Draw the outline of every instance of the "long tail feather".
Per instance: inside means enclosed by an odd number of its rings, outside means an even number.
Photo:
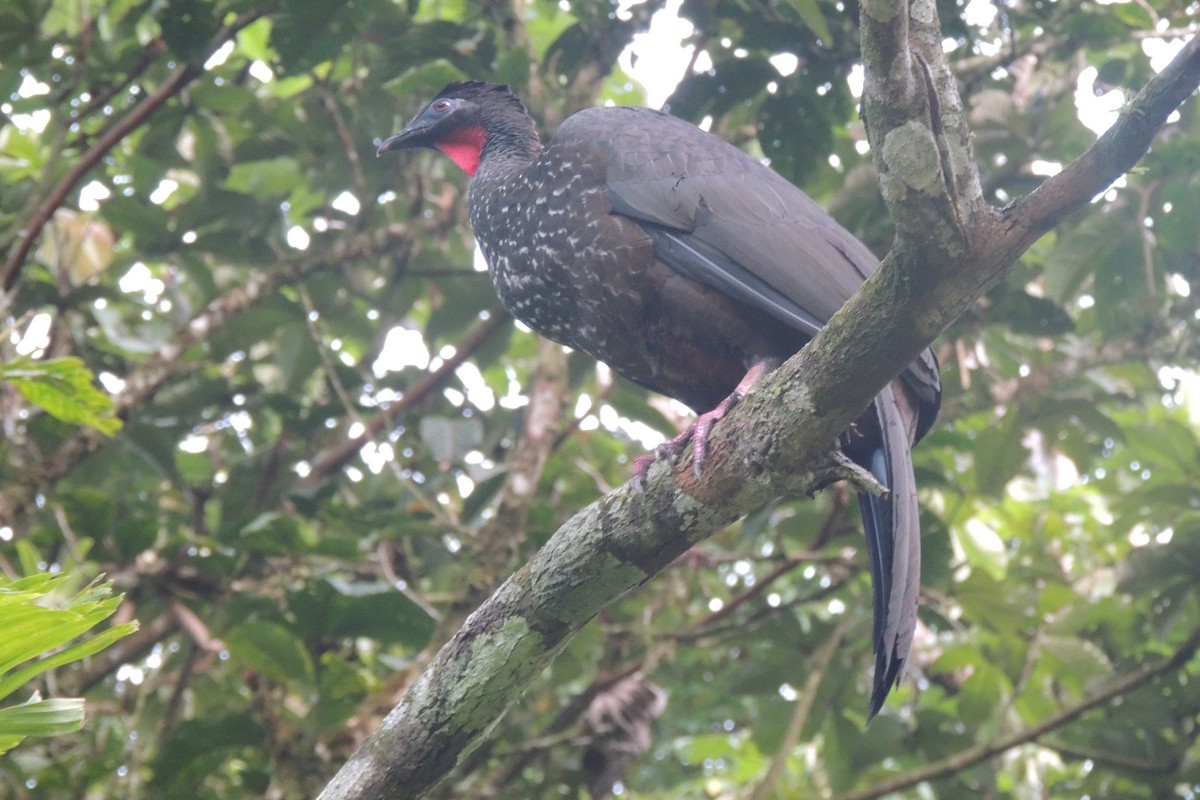
[[[915,428],[915,416],[901,388],[894,382],[877,395],[874,406],[881,434],[878,448],[871,452],[868,463],[863,464],[890,492],[885,498],[860,493],[859,502],[863,517],[873,584],[874,606],[873,642],[876,661],[869,711],[870,718],[878,713],[891,689],[902,679],[915,632],[920,575],[920,532],[911,451]]]

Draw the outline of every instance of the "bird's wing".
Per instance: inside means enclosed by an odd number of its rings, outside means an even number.
[[[659,258],[688,276],[752,303],[812,335],[856,290],[877,265],[877,258],[807,195],[741,151],[684,121],[648,109],[594,109],[608,116],[609,137],[595,138],[593,126],[605,124],[587,112],[575,115],[559,131],[556,140],[575,136],[574,128],[589,136],[591,150],[605,162],[608,193],[614,212],[637,221],[655,241]],[[628,117],[612,125],[614,113]]]
[[[854,293],[879,264],[874,254],[805,193],[742,151],[678,118],[644,108],[588,109],[569,118],[559,129],[554,140],[586,152],[601,163],[613,212],[636,221],[654,242],[656,256],[681,274],[731,295],[812,336]],[[926,349],[904,372],[901,379],[920,401],[917,438],[922,437],[937,416],[941,390],[938,366],[932,351]]]

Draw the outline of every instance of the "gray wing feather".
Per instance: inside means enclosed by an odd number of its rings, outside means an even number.
[[[691,123],[645,108],[589,109],[570,117],[560,128],[554,140],[585,148],[605,165],[610,203],[616,213],[638,221],[652,239],[662,260],[689,277],[747,302],[811,335],[841,307],[877,267],[878,259],[806,194],[735,147],[715,137],[701,136]],[[905,384],[922,402],[917,438],[922,438],[935,417],[941,391],[938,364],[928,349],[901,374]],[[611,137],[597,139],[596,129],[612,130]],[[624,124],[612,124],[612,114],[625,115]]]
[[[572,122],[583,122],[593,154],[606,162],[609,195],[616,213],[668,230],[691,251],[718,251],[724,259],[709,259],[711,274],[693,276],[709,285],[727,290],[738,274],[753,278],[747,282],[772,288],[766,311],[783,299],[795,315],[824,322],[853,294],[878,263],[874,255],[803,192],[736,148],[714,137],[697,135],[697,129],[689,123],[646,109],[594,109],[608,116],[616,111],[630,115],[630,123],[611,127],[615,135],[599,142],[594,138],[595,124],[585,110],[561,126],[555,141],[569,142],[574,137]],[[655,140],[638,125],[639,120],[652,121]],[[720,275],[731,263],[739,267],[734,276]],[[662,138],[664,129],[686,145]]]

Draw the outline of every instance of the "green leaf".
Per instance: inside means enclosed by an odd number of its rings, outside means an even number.
[[[129,232],[141,246],[154,246],[164,240],[170,229],[170,219],[166,211],[162,206],[149,202],[144,198],[117,195],[107,199],[101,206],[100,213],[118,231]]]
[[[12,693],[17,688],[37,675],[54,668],[78,661],[100,652],[120,639],[133,633],[139,628],[135,621],[114,626],[85,641],[72,646],[53,655],[42,658],[33,664],[0,680],[0,699]]]
[[[368,695],[369,686],[360,671],[344,659],[332,652],[323,653],[320,660],[319,691],[321,702],[314,707],[314,719],[318,730],[324,731],[337,729],[358,710],[358,706]]]
[[[1021,425],[1017,408],[1010,408],[1004,418],[994,421],[986,428],[978,432],[974,449],[976,454],[975,471],[977,489],[982,493],[995,497],[999,497],[1010,479],[1014,476],[1029,454],[1022,443]]]
[[[136,621],[118,625],[71,646],[70,641],[110,616],[122,600],[121,596],[111,596],[111,584],[97,581],[89,585],[58,607],[49,601],[52,593],[60,590],[69,578],[66,574],[33,573],[19,580],[0,578],[0,699],[8,696],[40,674],[94,655],[137,629]],[[60,698],[42,699],[36,697],[32,702],[0,709],[0,753],[17,746],[25,736],[47,736],[80,730],[84,720],[83,699]],[[14,671],[14,667],[28,661],[27,665]]]
[[[834,41],[817,0],[787,0],[804,22],[827,47]]]
[[[173,0],[165,5],[159,19],[163,37],[172,51],[181,58],[187,61],[200,61],[219,22],[219,16],[215,14],[209,4],[196,0]]]
[[[282,156],[265,160],[240,163],[234,166],[225,182],[225,188],[263,200],[290,193],[304,178],[297,161],[290,157]]]
[[[956,539],[963,551],[967,561],[970,565],[984,570],[993,579],[997,581],[1003,580],[1007,571],[1008,561],[1008,552],[1003,540],[994,529],[977,518],[973,518],[960,528],[953,531]]]
[[[275,680],[292,684],[297,688],[308,689],[315,683],[315,673],[311,658],[300,639],[286,628],[278,624],[262,621],[250,621],[234,628],[223,637],[233,657],[245,666]]]
[[[1098,646],[1088,640],[1067,636],[1047,635],[1038,640],[1038,646],[1046,653],[1051,671],[1062,676],[1064,682],[1076,684],[1081,690],[1092,684],[1102,683],[1112,672],[1112,665]]]
[[[1155,19],[1151,17],[1149,10],[1134,2],[1113,3],[1107,7],[1115,17],[1132,29],[1142,31],[1154,29]]]
[[[0,737],[15,736],[49,736],[76,731],[83,727],[84,719],[84,700],[80,698],[60,699],[34,700],[26,704],[0,709]]]
[[[152,762],[153,776],[149,784],[155,797],[187,796],[234,753],[245,748],[264,747],[268,733],[253,716],[247,713],[235,713],[217,717],[189,720],[176,725]]]
[[[76,356],[42,361],[21,358],[0,367],[0,378],[12,384],[27,401],[66,423],[90,426],[110,437],[120,430],[122,423],[115,415],[115,405],[112,398],[94,385],[94,375]]]
[[[311,641],[330,638],[350,638],[364,636],[384,642],[398,642],[414,649],[425,647],[433,630],[433,620],[427,612],[403,594],[390,587],[377,584],[354,584],[324,579],[309,582],[305,590],[291,593],[288,600],[289,608],[303,630],[303,635]]]
[[[121,601],[121,596],[100,598],[91,594],[75,596],[64,608],[48,608],[34,603],[41,600],[44,593],[31,594],[23,592],[7,597],[0,586],[0,611],[4,612],[0,624],[0,674],[8,671],[20,663],[64,644],[93,627],[113,613]],[[110,590],[107,584],[101,584],[106,594]]]

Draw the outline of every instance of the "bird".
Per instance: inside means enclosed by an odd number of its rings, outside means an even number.
[[[804,346],[879,265],[872,252],[799,188],[742,150],[684,120],[650,108],[609,106],[583,109],[564,120],[546,145],[524,103],[505,85],[471,80],[452,82],[435,95],[400,132],[381,140],[376,155],[413,148],[438,149],[471,177],[468,200],[469,219],[496,292],[509,313],[543,336],[592,356],[629,380],[684,403],[698,413],[695,423],[649,459],[672,456],[692,441],[694,465],[702,469],[708,431],[758,380]],[[859,493],[873,590],[875,665],[867,719],[873,718],[905,674],[916,627],[920,578],[920,533],[911,447],[931,429],[940,407],[941,387],[937,359],[928,348],[891,381],[839,440],[846,455],[877,478],[887,493]],[[637,461],[635,479],[650,462]]]

